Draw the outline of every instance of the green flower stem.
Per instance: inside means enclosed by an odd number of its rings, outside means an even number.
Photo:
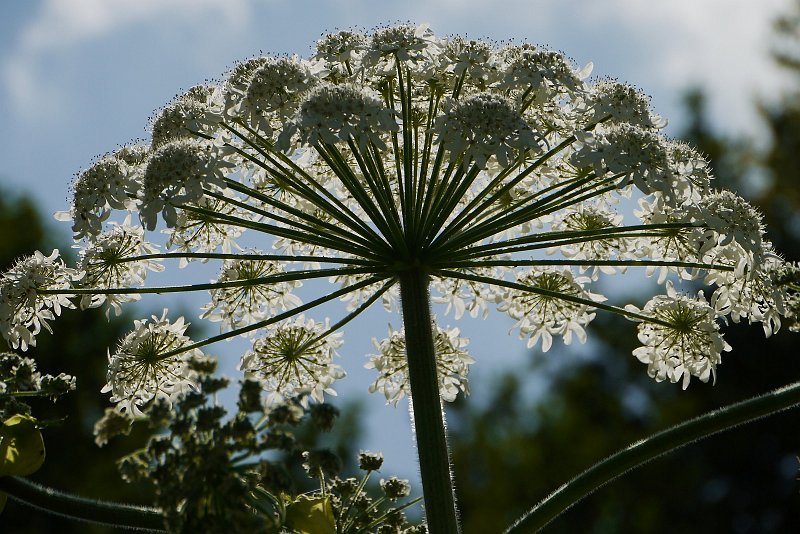
[[[434,271],[435,275],[447,278],[466,280],[522,291],[547,297],[585,305],[591,309],[594,308],[618,314],[630,319],[670,327],[675,326],[670,323],[657,318],[634,312],[627,309],[598,302],[585,298],[539,287],[483,276],[462,272],[442,269]]]
[[[222,125],[257,151],[273,168],[263,161],[233,145],[227,145],[247,159],[267,171],[282,187],[287,188],[310,202],[324,212],[329,213],[345,224],[356,226],[374,236],[378,236],[367,225],[332,193],[320,184],[311,176],[289,159],[282,152],[274,150],[271,142],[260,135],[243,122],[236,122],[242,127],[268,150],[264,150],[249,138],[227,124]],[[240,183],[234,187],[230,180],[226,179],[226,184],[235,189],[244,191],[253,189]],[[260,194],[256,190],[255,194],[248,194],[256,199]]]
[[[519,534],[539,531],[551,521],[587,495],[630,470],[686,445],[720,432],[796,406],[800,403],[800,381],[767,393],[705,414],[660,432],[646,439],[637,442],[596,464],[561,487],[524,515],[505,531],[506,534]]]
[[[316,299],[269,318],[265,320],[253,323],[241,328],[237,328],[192,344],[162,354],[161,358],[167,358],[177,354],[199,348],[228,339],[239,336],[248,332],[254,331],[293,317],[298,314],[362,288],[382,281],[386,278],[376,275],[369,278],[345,287]]]
[[[282,282],[320,278],[374,273],[377,269],[368,267],[345,267],[341,268],[289,271],[267,276],[237,280],[176,286],[144,287],[94,288],[72,288],[56,289],[38,288],[37,292],[44,295],[57,294],[71,295],[118,294],[151,294],[174,293],[201,291],[215,289],[274,284]]]
[[[151,532],[165,532],[163,525],[163,518],[159,510],[151,508],[83,498],[58,491],[18,477],[0,477],[0,490],[9,494],[12,498],[48,513],[76,520],[119,528]]]
[[[347,265],[357,265],[374,266],[374,261],[357,258],[345,258],[305,255],[264,254],[238,253],[210,253],[188,252],[166,252],[124,257],[114,260],[119,263],[161,259],[215,259],[226,260],[230,259],[239,260],[260,260],[286,262],[305,262],[328,263]]]
[[[200,207],[186,204],[181,205],[177,204],[173,207],[203,216],[209,221],[220,222],[230,225],[288,239],[316,245],[364,257],[377,257],[370,248],[362,246],[350,241],[339,239],[332,239],[319,233],[319,229],[313,229],[309,231],[301,231],[294,228],[278,226],[270,224],[250,221]],[[301,227],[296,223],[292,223],[294,227]]]
[[[499,259],[501,260],[458,261],[452,262],[448,267],[461,269],[462,268],[504,266],[508,267],[553,265],[560,266],[581,266],[585,267],[602,266],[614,266],[637,267],[660,266],[693,268],[722,271],[734,271],[736,267],[727,265],[663,260],[581,260],[559,259],[539,259],[523,260]]]
[[[639,237],[643,235],[664,235],[663,231],[687,229],[697,226],[692,224],[682,223],[659,223],[585,230],[570,230],[543,232],[537,234],[505,240],[501,242],[479,245],[469,248],[465,252],[453,254],[451,259],[458,259],[469,258],[481,255],[505,253],[510,250],[523,250],[519,245],[550,242],[558,240],[566,240],[577,239],[587,241],[595,239],[608,239],[618,237]],[[452,250],[452,247],[447,247],[443,245],[435,252]],[[550,243],[544,246],[555,246]]]
[[[439,391],[433,329],[428,288],[429,276],[418,267],[399,273],[401,301],[406,341],[406,350],[411,393],[413,420],[419,458],[427,523],[429,531],[433,534],[457,534],[459,530],[448,448],[445,431],[443,411]]]

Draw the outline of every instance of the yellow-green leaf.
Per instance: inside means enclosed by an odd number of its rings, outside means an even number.
[[[328,497],[299,495],[297,499],[288,505],[286,511],[286,526],[290,527],[299,534],[336,534],[336,529],[333,511],[330,501]]]
[[[45,456],[45,450],[42,435],[36,425],[36,419],[30,416],[17,414],[11,417],[0,425],[0,476],[26,476],[38,470],[44,462]]]

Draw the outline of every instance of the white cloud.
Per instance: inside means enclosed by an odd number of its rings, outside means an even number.
[[[788,12],[792,3],[786,0],[761,0],[757,2],[721,0],[672,0],[668,2],[644,2],[636,0],[610,0],[602,3],[587,2],[587,15],[603,26],[615,19],[636,34],[647,52],[655,52],[654,56],[640,58],[638,69],[649,78],[654,87],[667,87],[675,98],[689,86],[698,85],[704,88],[711,97],[709,103],[712,116],[720,126],[733,130],[752,130],[755,117],[753,98],[759,95],[773,94],[786,80],[769,57],[772,20],[780,14]]]
[[[144,0],[45,0],[31,23],[19,30],[16,41],[16,46],[7,51],[0,67],[0,76],[14,108],[22,114],[51,115],[57,111],[60,101],[58,90],[44,67],[43,62],[48,56],[102,39],[114,33],[136,25],[154,24],[160,21],[169,20],[178,23],[211,17],[220,30],[234,31],[248,22],[250,9],[248,0]]]

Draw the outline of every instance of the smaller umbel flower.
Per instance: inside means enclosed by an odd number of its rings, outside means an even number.
[[[217,282],[252,281],[251,284],[217,288],[211,291],[212,301],[203,307],[204,313],[202,317],[214,321],[218,321],[233,329],[261,320],[300,305],[300,299],[291,292],[301,284],[297,281],[288,281],[267,282],[270,276],[280,275],[283,271],[281,264],[273,261],[262,259],[248,259],[246,254],[240,258],[228,260],[224,263]]]
[[[213,130],[221,120],[221,101],[218,88],[207,85],[198,85],[190,89],[185,93],[177,97],[158,114],[152,125],[152,149],[157,149],[167,143],[182,139],[193,139],[197,133]]]
[[[292,137],[297,134],[300,144],[313,145],[320,143],[334,144],[338,141],[348,141],[353,138],[363,150],[372,142],[379,150],[386,150],[386,144],[380,134],[399,130],[394,111],[387,109],[379,95],[374,91],[349,84],[333,85],[324,83],[311,90],[301,104],[295,117],[286,124],[278,140],[278,146],[288,148]]]
[[[332,363],[337,348],[342,344],[342,333],[328,333],[328,324],[320,324],[301,315],[294,319],[284,322],[269,330],[264,337],[256,339],[251,350],[245,353],[240,364],[240,369],[244,371],[246,378],[259,380],[269,393],[267,402],[271,403],[304,394],[303,401],[307,402],[308,397],[318,402],[323,402],[324,394],[337,395],[331,384],[346,375],[339,365]]]
[[[164,270],[164,266],[152,259],[128,259],[141,255],[154,254],[158,252],[157,245],[145,241],[143,229],[139,226],[132,226],[128,217],[121,225],[112,225],[110,230],[97,236],[81,250],[78,266],[84,277],[78,282],[82,286],[93,288],[123,288],[143,285],[148,271],[160,272]],[[80,305],[82,309],[97,307],[107,302],[118,316],[121,312],[121,303],[139,300],[140,296],[134,293],[128,294],[110,294],[96,293],[81,296]]]
[[[613,123],[628,123],[648,128],[660,129],[666,126],[666,121],[661,117],[653,113],[650,108],[650,98],[631,85],[611,79],[606,79],[594,84],[586,98],[586,104],[590,122],[606,119]]]
[[[270,58],[254,71],[249,80],[249,84],[240,105],[240,114],[268,137],[272,135],[273,130],[272,119],[280,120],[293,114],[303,94],[316,84],[316,80],[312,75],[307,62],[294,59],[285,58],[275,59]]]
[[[48,257],[37,250],[33,255],[19,260],[0,277],[0,332],[12,348],[26,350],[30,346],[35,346],[35,336],[44,328],[51,331],[48,323],[61,313],[61,308],[75,308],[74,304],[69,300],[68,291],[79,276],[78,271],[67,267],[59,256],[58,250],[54,250]],[[44,289],[54,293],[43,293]]]
[[[109,354],[107,384],[103,387],[102,392],[112,392],[110,401],[116,403],[118,410],[140,416],[151,402],[157,399],[163,399],[170,402],[175,400],[179,395],[197,387],[197,375],[191,366],[191,360],[203,356],[198,348],[185,350],[193,342],[185,333],[188,325],[181,316],[173,323],[167,319],[166,308],[161,317],[153,315],[150,321],[146,319],[134,321],[134,330],[124,337],[114,352]]]
[[[764,228],[761,219],[761,214],[741,197],[729,191],[716,191],[703,197],[694,210],[693,216],[706,227],[697,231],[703,233],[697,238],[701,243],[700,253],[708,255],[713,262],[716,253],[732,244],[739,247],[741,261],[737,264],[737,272],[751,272],[762,263],[764,250],[763,241]]]
[[[386,498],[392,501],[409,496],[411,491],[408,480],[403,480],[396,477],[391,477],[388,479],[380,479],[380,488],[384,491]]]
[[[32,410],[24,401],[32,397],[48,397],[53,401],[76,388],[76,377],[62,373],[56,376],[47,374],[43,375],[38,371],[35,360],[10,352],[0,352],[0,421],[4,421],[15,414],[29,414]]]
[[[490,93],[479,93],[459,100],[450,99],[445,104],[445,113],[437,118],[434,124],[434,129],[443,148],[456,155],[463,155],[464,166],[473,162],[481,169],[485,168],[488,161],[493,155],[501,166],[506,166],[520,153],[538,147],[535,135],[513,104],[501,96]]]
[[[157,217],[160,212],[168,226],[174,226],[177,218],[176,206],[188,202],[197,201],[203,197],[205,189],[222,189],[226,187],[223,180],[225,170],[232,165],[213,155],[214,146],[208,142],[192,140],[178,140],[161,145],[149,158],[144,173],[139,211],[142,222],[148,230],[153,230],[157,222]]]
[[[397,404],[410,390],[410,386],[406,356],[406,343],[404,330],[398,331],[389,326],[389,337],[379,342],[373,338],[373,343],[380,353],[371,355],[364,367],[378,370],[379,376],[369,388],[369,392],[383,391],[388,403]],[[445,329],[435,326],[434,345],[437,361],[437,373],[440,394],[443,400],[450,402],[454,401],[459,391],[469,394],[468,377],[469,367],[475,360],[464,350],[469,340],[460,336],[459,328]]]
[[[574,334],[582,344],[586,339],[585,328],[594,317],[593,307],[586,302],[601,302],[604,298],[585,289],[584,285],[591,281],[589,277],[573,275],[569,268],[544,266],[533,268],[526,273],[518,275],[518,283],[527,290],[509,288],[505,293],[498,295],[498,310],[506,312],[517,321],[515,327],[520,329],[520,337],[529,336],[528,347],[532,349],[541,339],[542,351],[547,352],[552,345],[553,336],[562,336],[564,344],[570,344]]]
[[[359,455],[359,469],[367,471],[375,471],[379,470],[383,463],[384,459],[383,454],[380,452],[374,453],[366,451],[361,451]]]
[[[526,87],[528,91],[533,93],[534,98],[538,101],[547,101],[555,96],[564,95],[570,96],[582,94],[587,90],[583,81],[591,72],[592,64],[587,65],[583,70],[576,71],[565,57],[559,52],[542,49],[529,45],[507,47],[502,53],[506,64],[500,86],[509,88]]]
[[[634,350],[633,354],[643,363],[648,364],[648,375],[658,381],[668,380],[673,383],[680,381],[686,390],[692,375],[704,382],[715,377],[716,366],[721,362],[721,352],[732,350],[719,332],[719,326],[715,320],[715,309],[708,304],[701,292],[694,298],[677,293],[668,281],[667,286],[667,295],[658,295],[649,301],[641,311],[631,304],[626,307],[629,311],[651,317],[653,321],[641,320],[638,329],[638,337],[643,346]]]
[[[123,147],[113,153],[100,157],[92,166],[78,174],[72,186],[73,194],[72,206],[69,211],[57,212],[54,217],[58,220],[71,222],[75,240],[101,233],[103,221],[107,220],[113,210],[130,210],[134,208],[134,200],[141,185],[142,164],[148,153],[148,148],[140,143]]]

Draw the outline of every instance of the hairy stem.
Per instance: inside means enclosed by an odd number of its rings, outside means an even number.
[[[76,520],[99,524],[125,529],[152,532],[165,532],[161,512],[157,509],[78,497],[43,486],[18,477],[0,477],[0,490],[6,492],[14,499],[48,513]]]
[[[433,329],[428,288],[429,276],[417,268],[400,273],[399,278],[409,375],[414,428],[419,458],[428,531],[434,534],[457,534],[459,529],[448,447],[446,439],[443,410],[439,392]]]
[[[640,466],[662,455],[709,436],[781,411],[800,404],[800,381],[767,393],[705,414],[662,431],[648,438],[635,443],[596,464],[565,484],[525,514],[506,530],[504,534],[520,534],[538,531],[587,495],[630,470]]]

